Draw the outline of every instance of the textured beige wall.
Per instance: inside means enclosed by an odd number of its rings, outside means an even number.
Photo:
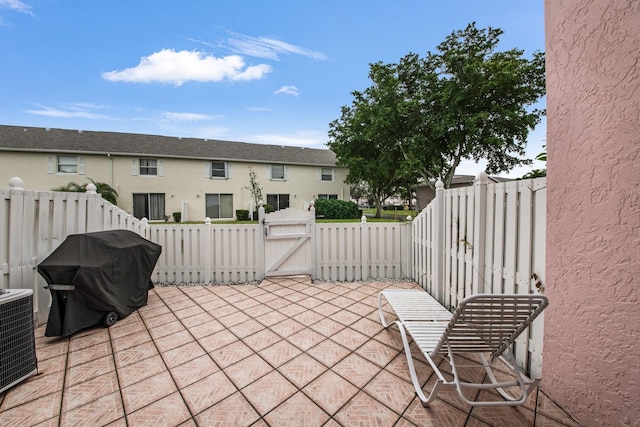
[[[206,176],[207,160],[164,159],[164,176],[133,176],[132,172],[131,157],[89,155],[85,157],[85,174],[47,174],[47,153],[20,153],[0,151],[0,188],[7,188],[9,179],[15,176],[24,179],[26,190],[46,190],[65,185],[72,181],[81,184],[87,183],[89,178],[112,185],[118,192],[118,206],[132,214],[133,193],[165,193],[165,211],[167,215],[181,211],[182,201],[189,201],[189,221],[202,221],[205,217],[205,194],[212,193],[233,194],[234,210],[241,209],[249,209],[251,193],[243,187],[249,186],[249,167],[256,171],[258,183],[262,186],[265,203],[267,194],[289,194],[291,207],[302,209],[305,203],[316,198],[318,194],[337,194],[339,199],[349,200],[349,186],[345,184],[347,170],[342,168],[336,169],[336,182],[318,182],[318,167],[296,166],[288,166],[288,179],[284,181],[268,181],[267,164],[231,163],[231,179],[211,179]]]
[[[547,293],[551,303],[545,314],[544,371],[543,389],[582,423],[589,426],[640,425],[640,104],[640,0],[545,0],[547,75],[548,136]]]

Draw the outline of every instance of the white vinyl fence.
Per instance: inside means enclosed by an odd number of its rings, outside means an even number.
[[[311,270],[313,279],[327,281],[350,281],[376,279],[397,279],[414,280],[446,306],[452,309],[464,297],[474,293],[533,293],[541,291],[545,282],[545,242],[546,178],[488,184],[486,175],[480,174],[473,187],[444,190],[441,183],[437,184],[436,199],[411,222],[401,223],[318,223],[312,222],[313,265]],[[242,283],[258,281],[265,277],[265,224],[149,225],[105,201],[98,194],[26,191],[21,180],[13,178],[6,190],[0,190],[0,288],[33,288],[37,323],[46,323],[50,298],[36,267],[70,234],[116,229],[129,229],[162,246],[162,253],[152,276],[153,282],[174,283]],[[522,366],[534,375],[539,373],[541,365],[542,317],[530,327],[529,335],[517,343],[517,357]]]
[[[117,229],[128,229],[162,246],[162,252],[151,278],[155,283],[206,283],[225,284],[244,283],[262,280],[265,276],[264,231],[262,224],[245,224],[159,225],[150,225],[144,220],[139,220],[93,193],[72,193],[24,190],[23,180],[13,179],[6,190],[0,188],[0,289],[29,288],[34,290],[34,302],[38,324],[46,322],[50,300],[49,292],[43,288],[46,284],[37,272],[37,266],[71,234]],[[329,281],[351,281],[372,278],[410,279],[410,224],[390,223],[337,223],[313,224],[316,230],[314,279]]]
[[[546,178],[541,178],[488,184],[487,176],[481,173],[472,187],[444,190],[441,182],[436,184],[436,197],[417,217],[413,222],[412,260],[413,278],[442,304],[453,309],[464,297],[477,293],[520,294],[538,293],[544,290],[545,272]],[[523,336],[516,342],[516,355],[521,366],[534,375],[540,375],[542,345],[543,321],[541,315],[529,329],[529,336]]]

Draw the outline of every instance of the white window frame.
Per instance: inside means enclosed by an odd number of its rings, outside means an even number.
[[[68,175],[81,175],[85,174],[85,156],[63,155],[59,155],[55,156],[51,155],[47,157],[47,170],[49,174]],[[68,168],[70,167],[75,168],[75,170],[65,171],[60,169]],[[64,164],[62,159],[65,159]]]
[[[286,209],[287,208],[291,206],[291,195],[286,193],[280,193],[278,194],[275,193],[271,194],[267,194],[267,204],[269,204],[276,210]],[[285,206],[281,206],[281,200],[282,196],[286,196],[287,201],[287,205]],[[272,200],[273,198],[277,199],[275,204],[269,203],[271,198]]]
[[[157,159],[139,159],[139,174],[142,176],[158,176],[158,163]]]
[[[152,177],[159,177],[164,176],[164,160],[160,159],[150,158],[143,158],[139,159],[132,159],[131,164],[131,176]],[[155,161],[156,174],[141,173],[143,168],[152,168],[152,166],[143,166],[142,163],[144,161]]]
[[[218,199],[218,216],[209,216],[209,218],[214,219],[229,219],[234,218],[233,201],[233,193],[206,193],[204,203],[205,201],[205,215],[207,211],[207,205],[209,196],[216,196]],[[226,198],[230,198],[231,202],[231,209],[230,216],[221,216],[222,206],[222,199],[223,195]]]
[[[286,181],[288,178],[288,170],[287,165],[283,164],[270,164],[269,167],[268,172],[269,180],[276,181]],[[283,172],[282,174],[282,178],[280,177],[274,177],[273,173],[274,171],[274,166],[282,167]]]
[[[147,217],[148,220],[153,221],[160,221],[165,219],[166,213],[166,193],[133,193],[132,196],[134,207],[135,212],[136,196],[143,197],[146,199],[145,206],[146,214],[142,217]],[[152,215],[153,212],[156,215]],[[161,204],[159,203],[161,200]]]
[[[338,195],[336,194],[318,194],[317,199],[323,199],[334,200],[338,200]]]
[[[318,180],[322,182],[334,182],[336,178],[336,173],[335,168],[321,167],[323,168],[318,168],[318,175],[319,179]],[[330,179],[325,179],[325,177],[327,177]],[[329,172],[327,173],[324,172]]]
[[[231,168],[229,162],[215,161],[208,161],[205,173],[207,178],[214,179],[230,179]],[[214,170],[218,170],[219,171],[223,169],[215,169],[214,168],[214,164],[222,164],[224,168],[224,176],[214,176],[213,174]]]

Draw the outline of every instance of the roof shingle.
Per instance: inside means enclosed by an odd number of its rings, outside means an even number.
[[[22,151],[55,152],[163,157],[168,158],[189,158],[272,163],[274,162],[292,164],[322,166],[336,166],[336,154],[329,150],[284,146],[255,144],[239,142],[125,133],[94,131],[85,131],[0,125],[0,151]]]

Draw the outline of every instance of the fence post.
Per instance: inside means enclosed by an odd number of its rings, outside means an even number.
[[[211,221],[210,217],[206,217],[205,219],[203,231],[204,236],[203,237],[203,252],[204,252],[202,257],[204,261],[204,281],[207,283],[211,283],[213,280],[213,260],[212,243],[213,237],[212,233],[213,229],[211,225]]]
[[[360,239],[361,261],[361,271],[360,276],[361,280],[367,280],[369,277],[370,268],[369,263],[369,253],[370,249],[369,242],[369,228],[367,225],[367,217],[363,214],[361,218],[360,229]]]
[[[261,280],[266,277],[266,272],[265,245],[265,240],[267,232],[267,226],[265,223],[265,213],[264,202],[265,201],[261,200],[257,203],[259,204],[258,213],[258,221],[262,232],[257,240],[258,246],[256,254],[258,263],[258,279]]]
[[[8,288],[23,288],[23,274],[24,262],[22,249],[23,243],[24,187],[24,181],[18,177],[10,178],[9,184],[10,194],[9,218],[8,237],[8,269],[9,275]]]
[[[483,293],[485,288],[484,283],[485,282],[483,274],[484,270],[485,258],[486,222],[487,206],[487,186],[489,182],[489,178],[485,172],[481,171],[476,177],[474,181],[475,215],[474,213],[474,234],[472,244],[473,256],[472,261],[473,265],[472,282],[472,294]]]
[[[311,258],[310,267],[311,268],[310,275],[312,280],[316,280],[316,267],[318,260],[316,256],[316,217],[315,202],[312,200],[309,207],[309,222],[307,226],[309,228],[310,240],[310,260]]]
[[[413,247],[413,217],[410,215],[406,217],[406,222],[402,228],[401,226],[401,238],[405,243],[402,247],[403,251],[400,258],[401,268],[404,267],[404,271],[402,271],[402,278],[413,278],[413,255],[412,251]]]
[[[440,303],[444,304],[445,291],[444,274],[444,260],[445,256],[444,245],[444,183],[439,179],[435,184],[436,188],[436,193],[434,201],[434,226],[433,269],[433,288],[435,291],[435,297]]]

